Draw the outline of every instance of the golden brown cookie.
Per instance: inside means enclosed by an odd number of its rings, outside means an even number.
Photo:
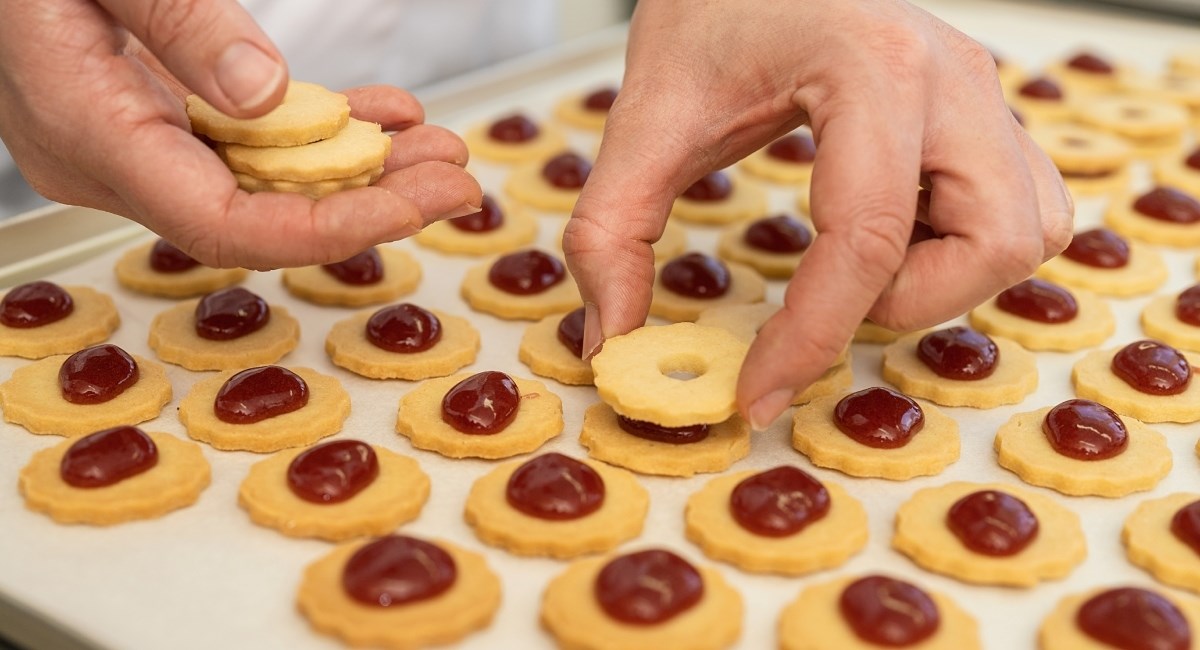
[[[853,337],[853,341],[857,343],[882,344],[892,343],[904,333],[886,328],[871,321],[864,319],[857,328]]]
[[[1099,54],[1089,51],[1079,51],[1060,61],[1053,62],[1046,66],[1045,72],[1061,82],[1075,98],[1089,98],[1096,95],[1114,94],[1118,91],[1124,78],[1132,73],[1130,66],[1119,63]]]
[[[84,286],[60,286],[44,280],[13,287],[0,298],[0,356],[15,356],[30,359],[38,359],[57,354],[72,353],[84,347],[105,341],[120,325],[120,316],[113,301],[108,295]],[[58,319],[34,326],[12,326],[6,323],[34,323],[44,319],[33,319],[33,315],[43,310],[61,314]],[[65,307],[64,295],[69,297],[70,308]]]
[[[1087,290],[1110,296],[1125,297],[1147,293],[1153,291],[1167,280],[1168,270],[1161,254],[1152,247],[1136,241],[1131,241],[1107,229],[1096,229],[1078,233],[1068,250],[1042,264],[1036,272],[1036,276],[1060,284]],[[1104,258],[1114,258],[1110,266],[1098,266],[1071,258],[1072,251],[1082,242],[1095,242],[1097,246],[1114,244],[1123,247],[1125,264],[1117,265],[1116,256],[1106,251]]]
[[[948,332],[957,331],[975,341],[984,335],[977,333],[971,334],[969,328],[956,327],[928,333],[919,332],[905,335],[883,349],[882,377],[905,394],[926,399],[943,406],[969,406],[975,408],[987,408],[1019,402],[1037,388],[1038,376],[1035,354],[1027,351],[1015,342],[1000,336],[986,337],[995,344],[997,354],[994,370],[990,375],[980,379],[951,379],[939,375],[918,356],[918,346],[925,337],[952,336]]]
[[[253,193],[262,192],[299,193],[315,201],[340,191],[365,187],[374,183],[383,176],[384,168],[380,166],[374,169],[347,177],[336,177],[312,181],[297,181],[259,178],[250,174],[238,172],[232,172],[240,189]]]
[[[1122,191],[1129,185],[1128,167],[1133,157],[1132,147],[1121,137],[1096,128],[1070,123],[1052,123],[1031,126],[1028,130],[1029,134],[1046,153],[1059,170],[1071,193],[1076,196],[1090,196]]]
[[[759,330],[780,308],[780,304],[768,302],[720,305],[706,309],[699,314],[695,321],[696,325],[711,327],[719,327],[727,330],[748,344],[752,343]],[[838,361],[844,359],[844,355]]]
[[[1074,364],[1072,371],[1072,382],[1077,396],[1099,402],[1119,413],[1146,422],[1194,422],[1200,420],[1200,383],[1193,379],[1186,382],[1186,388],[1176,394],[1152,394],[1139,390],[1113,372],[1113,358],[1124,349],[1155,347],[1161,348],[1163,344],[1150,341],[1139,341],[1120,348],[1097,350],[1088,353]],[[1180,352],[1189,366],[1188,376],[1194,373],[1200,357],[1192,353]],[[1155,372],[1160,379],[1167,379],[1165,373]],[[1162,367],[1158,361],[1153,365]]]
[[[591,169],[591,161],[572,151],[559,151],[555,155],[514,167],[504,185],[505,194],[518,202],[535,209],[566,214],[573,209],[581,188]],[[552,177],[561,179],[558,184],[551,181]]]
[[[462,297],[473,309],[507,319],[539,320],[550,314],[566,312],[582,304],[577,287],[559,258],[537,249],[527,249],[491,259],[467,270],[460,289]],[[502,289],[493,279],[505,283],[518,292]]]
[[[1125,591],[1117,599],[1130,603],[1135,602],[1132,597],[1144,600],[1148,597],[1158,604],[1137,606],[1133,612],[1124,612],[1114,607],[1103,607],[1098,616],[1113,621],[1118,629],[1131,624],[1136,628],[1117,635],[1124,639],[1142,639],[1154,643],[1164,643],[1158,647],[1184,647],[1164,640],[1179,638],[1169,632],[1163,635],[1164,630],[1170,629],[1168,621],[1181,620],[1186,625],[1191,642],[1185,642],[1188,650],[1196,648],[1196,631],[1200,629],[1200,603],[1193,597],[1186,597],[1166,591],[1132,588],[1133,592]],[[1116,646],[1097,639],[1082,630],[1078,623],[1081,608],[1093,598],[1112,593],[1112,589],[1094,588],[1085,592],[1065,596],[1044,619],[1038,633],[1039,650],[1110,650]],[[1175,611],[1174,616],[1166,615],[1161,605],[1171,606]],[[1139,620],[1144,627],[1137,629]]]
[[[216,151],[230,169],[259,179],[309,183],[337,179],[346,179],[381,169],[391,150],[392,141],[379,124],[351,118],[344,128],[331,137],[300,146],[251,146],[229,143],[219,143]]]
[[[187,111],[194,133],[205,136],[213,140],[260,147],[288,147],[301,145],[333,137],[348,124],[350,112],[348,98],[316,84],[292,80],[289,84],[282,103],[267,114],[257,118],[246,119],[232,118],[220,112],[197,95],[186,97]]]
[[[1147,243],[1175,247],[1192,247],[1200,245],[1200,202],[1193,196],[1175,188],[1158,187],[1145,194],[1113,198],[1105,214],[1105,224],[1118,233]]]
[[[1010,107],[1023,117],[1025,124],[1029,126],[1047,123],[1065,122],[1073,118],[1075,111],[1073,99],[1060,80],[1043,75],[1035,77],[1027,77],[1007,89],[1005,96]]]
[[[1071,290],[1044,280],[1034,278],[1017,284],[969,312],[969,323],[975,328],[990,335],[995,335],[1011,339],[1029,350],[1071,351],[1100,344],[1115,332],[1116,323],[1111,309],[1105,301],[1091,292],[1079,289]]]
[[[325,350],[334,364],[362,376],[377,379],[396,379],[417,380],[448,375],[475,361],[480,345],[480,334],[466,319],[436,310],[426,310],[411,304],[404,303],[375,310],[365,310],[334,324],[325,340]],[[437,321],[438,340],[424,350],[424,335],[432,326],[429,316]],[[373,321],[380,340],[394,349],[388,349],[374,343],[368,328]],[[389,332],[395,334],[394,340],[388,337]]]
[[[619,89],[609,86],[597,88],[588,92],[573,93],[563,98],[556,103],[554,109],[554,114],[557,119],[570,126],[581,129],[598,132],[602,131],[607,120],[609,109]]]
[[[722,305],[755,303],[763,300],[766,292],[766,284],[763,278],[750,267],[736,262],[723,262],[701,253],[691,252],[667,261],[657,263],[650,313],[674,322],[693,321],[706,309]],[[719,281],[728,288],[719,295],[712,295],[712,288],[692,288],[693,295],[682,293],[671,288],[676,287],[687,291],[694,281],[695,286],[710,285],[714,281]]]
[[[471,255],[493,255],[518,249],[532,244],[537,237],[538,225],[536,218],[515,203],[485,194],[479,213],[431,224],[415,235],[414,242],[444,253]]]
[[[1166,156],[1156,160],[1152,169],[1154,181],[1161,186],[1175,187],[1193,196],[1200,195],[1200,149],[1193,149],[1180,155]]]
[[[750,449],[750,429],[745,420],[735,414],[723,422],[708,425],[704,438],[692,442],[676,443],[636,436],[621,428],[617,414],[605,403],[595,403],[585,411],[579,441],[588,451],[590,457],[643,474],[687,477],[699,473],[709,473],[723,471],[748,454]]]
[[[1140,320],[1143,330],[1151,337],[1176,348],[1200,352],[1200,325],[1182,320],[1179,315],[1181,308],[1186,315],[1195,313],[1194,305],[1200,296],[1200,288],[1193,286],[1177,295],[1163,295],[1152,298],[1142,310]],[[1194,322],[1195,316],[1189,316]]]
[[[229,370],[274,363],[298,346],[300,334],[298,321],[282,306],[268,304],[269,316],[265,324],[258,329],[236,338],[216,340],[201,337],[196,330],[196,308],[207,297],[182,302],[156,315],[150,324],[148,344],[161,360],[192,370]],[[245,291],[235,288],[222,291]]]
[[[221,269],[209,267],[197,263],[189,264],[182,259],[186,256],[164,240],[160,239],[139,245],[128,250],[115,262],[114,273],[119,283],[126,288],[145,294],[174,298],[181,298],[203,295],[241,282],[249,275],[246,269]],[[160,270],[155,268],[152,258],[152,252],[160,248],[173,249],[180,257],[176,258],[188,267],[178,270]]]
[[[812,241],[811,226],[786,214],[756,220],[737,222],[726,228],[719,236],[717,246],[718,253],[723,259],[748,265],[767,278],[784,279],[790,278],[803,255]]]
[[[1102,129],[1122,137],[1133,146],[1136,156],[1155,156],[1169,151],[1179,146],[1189,121],[1188,111],[1173,103],[1149,97],[1124,95],[1111,95],[1092,98],[1078,105],[1076,119],[1082,123]]]
[[[527,326],[518,349],[518,358],[535,374],[553,379],[565,384],[576,385],[592,385],[593,373],[590,362],[582,360],[583,307],[566,314],[553,314]],[[563,331],[568,333],[571,341],[578,344],[578,351],[562,341]]]
[[[764,186],[740,174],[722,171],[717,171],[706,176],[697,182],[675,200],[670,216],[685,222],[703,225],[723,225],[763,215],[767,208],[767,194]],[[715,195],[709,190],[696,188],[706,185],[726,183],[723,194]]]
[[[316,304],[355,307],[391,301],[415,291],[421,279],[421,266],[409,253],[394,247],[382,246],[370,249],[338,264],[289,268],[282,270],[282,281],[285,288],[294,296]],[[349,278],[374,279],[365,283],[343,281],[338,274]]]
[[[1188,535],[1195,532],[1186,524],[1200,506],[1195,505],[1200,499],[1200,493],[1172,493],[1164,497],[1143,501],[1127,518],[1122,529],[1122,540],[1130,562],[1146,570],[1162,583],[1195,592],[1200,592],[1200,557]],[[1180,523],[1182,536],[1174,531],[1177,519]]]
[[[769,145],[750,154],[739,163],[739,168],[751,175],[765,180],[783,184],[807,185],[811,178],[816,148],[810,130],[803,129],[777,139]]]
[[[567,142],[565,134],[561,128],[550,122],[538,122],[521,113],[514,113],[490,122],[474,125],[465,132],[463,138],[473,158],[497,163],[515,163],[544,159],[566,148]]]

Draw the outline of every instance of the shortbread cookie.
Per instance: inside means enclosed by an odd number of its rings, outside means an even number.
[[[535,160],[543,160],[567,147],[566,134],[557,125],[547,122],[536,122],[525,114],[517,112],[488,123],[483,123],[470,127],[464,134],[463,138],[473,158],[492,162],[513,163]]]
[[[5,420],[21,425],[32,433],[76,436],[124,424],[136,424],[157,417],[172,397],[172,387],[162,366],[145,358],[130,355],[116,345],[100,344],[70,355],[48,357],[14,370],[8,380],[0,384],[0,406]]]
[[[38,359],[57,354],[72,353],[84,347],[105,341],[120,325],[120,317],[113,301],[108,295],[84,286],[62,286],[46,281],[36,281],[11,288],[0,299],[0,356],[15,356],[30,359]]]
[[[508,376],[502,372],[490,371],[472,375],[465,374],[426,380],[400,399],[396,431],[409,438],[414,447],[433,451],[451,458],[505,458],[533,451],[563,431],[562,400],[538,381]]]
[[[1179,294],[1158,296],[1150,300],[1141,313],[1140,321],[1143,329],[1148,335],[1173,347],[1194,351],[1200,351],[1200,285],[1193,285]]]
[[[713,171],[695,182],[675,200],[670,216],[686,222],[705,225],[722,225],[763,215],[767,208],[767,195],[764,187],[742,175],[724,171]]]
[[[1106,130],[1125,138],[1134,148],[1135,154],[1141,156],[1156,156],[1178,147],[1189,122],[1188,111],[1175,104],[1158,99],[1139,96],[1121,95],[1091,98],[1077,106],[1076,119],[1082,123]]]
[[[815,465],[835,469],[851,476],[906,480],[917,476],[936,475],[959,458],[960,442],[957,422],[928,402],[914,400],[884,388],[868,388],[851,394],[822,397],[796,409],[793,415],[792,445]]]
[[[527,249],[489,260],[467,270],[460,289],[462,297],[473,309],[507,319],[538,320],[552,314],[566,312],[582,304],[576,284],[569,276],[565,265],[559,258],[537,249]]]
[[[716,477],[689,498],[685,511],[686,534],[709,558],[730,563],[746,571],[790,575],[801,575],[841,565],[865,546],[868,537],[867,514],[862,504],[837,484],[819,481],[797,468],[785,465],[762,472],[752,470]]]
[[[374,169],[347,177],[338,177],[313,181],[299,181],[264,179],[240,172],[233,173],[240,189],[253,193],[262,192],[299,193],[315,201],[340,191],[365,187],[374,183],[383,175],[384,170],[381,166]]]
[[[892,546],[924,568],[968,583],[1031,587],[1043,580],[1066,577],[1086,556],[1086,543],[1078,515],[1045,495],[1008,485],[955,482],[943,486],[919,490],[897,510]],[[956,523],[965,539],[951,529],[951,521]],[[972,550],[968,543],[987,552]]]
[[[66,524],[79,523],[103,526],[139,519],[152,519],[194,503],[210,482],[210,467],[197,444],[157,432],[145,432],[133,427],[123,426],[93,433],[37,452],[19,474],[18,487],[29,509],[47,514],[57,522]]]
[[[1096,53],[1088,51],[1080,51],[1061,61],[1052,63],[1046,67],[1046,72],[1066,86],[1073,97],[1086,97],[1114,93],[1118,90],[1122,78],[1132,73],[1129,67],[1118,63]]]
[[[972,310],[969,315],[971,325],[982,332],[1011,339],[1029,350],[1071,351],[1100,344],[1115,332],[1116,323],[1111,309],[1103,299],[1085,290],[1071,290],[1042,279],[1033,278],[1017,284]]]
[[[1057,80],[1044,75],[1038,77],[1028,78],[1017,84],[1006,93],[1007,102],[1023,119],[1028,126],[1032,126],[1047,123],[1065,122],[1072,118],[1075,110],[1072,101],[1063,85]]]
[[[351,118],[344,128],[331,137],[305,145],[278,147],[248,146],[228,143],[219,144],[216,151],[230,169],[260,179],[308,183],[336,179],[344,179],[381,169],[391,150],[392,141],[379,124]]]
[[[649,505],[649,494],[630,472],[594,461],[576,460],[558,453],[547,453],[525,461],[514,461],[500,465],[475,481],[466,500],[464,518],[481,540],[517,555],[567,558],[607,551],[640,534]]]
[[[421,279],[421,266],[411,255],[395,247],[382,246],[371,248],[344,261],[332,264],[283,269],[282,283],[292,295],[315,304],[354,307],[391,301],[415,290]]]
[[[1157,187],[1149,192],[1136,196],[1119,197],[1111,201],[1105,215],[1105,223],[1117,233],[1148,243],[1176,247],[1192,247],[1200,245],[1200,202],[1195,197],[1177,189],[1165,187]]]
[[[868,320],[864,319],[857,328],[854,334],[853,341],[857,343],[880,344],[885,344],[892,343],[904,333],[887,328]]]
[[[1017,403],[1036,389],[1038,381],[1036,356],[1013,341],[1000,336],[989,337],[969,328],[959,326],[931,332],[907,334],[885,347],[883,353],[882,377],[905,394],[926,399],[943,406],[969,406],[975,408],[992,408],[1000,405]],[[937,372],[931,364],[940,360],[942,370]]]
[[[1162,583],[1195,592],[1200,592],[1200,553],[1197,549],[1200,518],[1200,493],[1175,493],[1167,496],[1142,502],[1127,518],[1122,529],[1122,539],[1129,561],[1146,570]]]
[[[529,245],[536,239],[538,230],[537,220],[517,204],[485,194],[482,201],[480,212],[474,214],[430,224],[414,236],[414,242],[444,253],[471,255],[489,255],[507,252]]]
[[[998,463],[1032,485],[1044,486],[1069,495],[1091,495],[1107,497],[1121,497],[1135,492],[1153,489],[1172,467],[1172,457],[1163,435],[1132,418],[1123,418],[1100,404],[1086,400],[1070,400],[1055,406],[1014,415],[997,432],[994,442]]]
[[[705,310],[717,306],[760,302],[765,298],[766,284],[763,278],[750,267],[736,262],[725,262],[702,253],[691,252],[664,262],[657,263],[650,313],[674,322],[693,321]]]
[[[505,182],[504,190],[509,197],[534,209],[566,214],[572,210],[592,167],[591,161],[574,152],[566,151],[545,159],[523,164],[514,168]]]
[[[1028,133],[1047,154],[1060,172],[1072,196],[1090,196],[1122,191],[1129,185],[1128,167],[1133,157],[1132,147],[1120,137],[1096,128],[1070,123],[1054,123],[1031,126]]]
[[[266,115],[257,118],[243,119],[230,117],[213,107],[197,95],[186,97],[187,112],[194,133],[219,141],[259,147],[291,147],[331,138],[348,124],[350,112],[348,98],[344,95],[330,91],[316,84],[292,80],[289,84],[282,103]]]
[[[735,415],[722,422],[710,425],[674,428],[648,426],[644,423],[629,425],[638,433],[632,433],[623,428],[617,414],[606,403],[595,403],[585,411],[579,441],[588,451],[590,457],[643,474],[687,477],[699,473],[721,472],[748,454],[750,449],[750,428],[744,419]]]
[[[543,594],[540,621],[561,647],[576,650],[654,650],[685,647],[694,650],[716,650],[732,646],[740,634],[743,614],[742,599],[714,568],[694,566],[670,551],[653,549],[614,557],[589,558],[574,562],[549,582]]]
[[[335,440],[303,449],[282,451],[253,465],[239,487],[238,502],[256,524],[276,529],[289,537],[313,537],[333,541],[341,541],[358,537],[383,535],[416,518],[430,493],[430,480],[414,459],[356,440]]]
[[[740,168],[749,174],[773,182],[787,184],[807,185],[811,177],[816,149],[811,133],[806,129],[779,138],[769,145],[750,154],[740,162]]]
[[[202,298],[182,302],[156,315],[150,325],[148,344],[161,360],[192,370],[229,370],[276,362],[299,345],[299,322],[282,306],[270,306],[254,293],[235,287],[210,294]],[[234,337],[230,338],[204,338],[198,331],[205,331],[207,336]]]
[[[1200,382],[1193,379],[1194,369],[1200,360],[1197,354],[1182,352],[1156,341],[1142,340],[1117,348],[1091,351],[1075,363],[1072,372],[1072,380],[1075,391],[1079,397],[1099,402],[1119,413],[1146,422],[1194,422],[1200,420]],[[1122,377],[1142,378],[1151,393],[1140,389]],[[1113,368],[1120,354],[1123,376],[1117,374]]]
[[[1045,262],[1036,272],[1037,276],[1056,283],[1079,288],[1110,296],[1125,297],[1151,292],[1168,280],[1168,271],[1161,254],[1153,248],[1136,241],[1131,241],[1108,229],[1098,228],[1075,234],[1071,243],[1063,253]]]
[[[619,90],[615,87],[604,86],[585,93],[574,93],[560,100],[555,106],[554,111],[555,117],[564,123],[573,127],[598,132],[603,130],[610,109]]]
[[[518,358],[537,375],[551,378],[565,384],[576,385],[592,385],[593,373],[590,362],[583,360],[582,342],[584,317],[584,308],[580,307],[566,314],[554,314],[528,326],[523,334],[518,350]]]
[[[1110,650],[1114,648],[1169,648],[1194,649],[1200,629],[1200,601],[1166,591],[1150,590],[1134,587],[1093,588],[1085,592],[1064,597],[1044,619],[1038,633],[1039,649],[1044,650]]]
[[[738,222],[728,227],[719,237],[717,247],[719,255],[724,259],[748,265],[766,277],[780,279],[790,278],[804,253],[811,244],[813,238],[810,227],[787,213],[751,221]]]
[[[876,650],[881,647],[899,646],[916,650],[977,650],[982,647],[977,624],[973,617],[939,592],[927,591],[907,582],[881,575],[870,575],[859,578],[843,577],[805,587],[798,597],[781,610],[778,624],[779,646],[782,650]]]
[[[1200,147],[1186,152],[1182,155],[1168,156],[1163,157],[1156,161],[1153,167],[1153,177],[1156,183],[1162,186],[1175,187],[1193,196],[1200,195]]]
[[[1196,76],[1200,76],[1200,47],[1196,46],[1189,46],[1174,49],[1168,58],[1168,66],[1170,70],[1185,74]]]
[[[1200,76],[1180,73],[1175,71],[1168,71],[1163,73],[1130,75],[1123,77],[1123,90],[1129,93],[1175,104],[1187,110],[1194,125],[1200,114]]]
[[[406,302],[374,310],[365,310],[334,324],[325,340],[325,350],[334,364],[362,376],[377,379],[396,379],[417,380],[448,375],[475,361],[480,345],[480,334],[466,319],[436,310],[427,310]]]
[[[180,403],[178,417],[190,437],[222,450],[243,450],[263,453],[310,444],[338,432],[350,411],[350,397],[337,379],[303,367],[287,369],[276,366],[265,366],[237,372],[227,371],[198,381]]]
[[[160,239],[131,248],[115,262],[114,272],[118,281],[122,286],[140,293],[171,298],[181,298],[203,295],[242,282],[250,272],[240,268],[221,269],[204,266],[165,240]]]
[[[350,645],[378,647],[390,650],[410,650],[455,642],[489,625],[501,603],[501,583],[483,556],[443,540],[427,541],[405,536],[392,535],[374,540],[349,542],[340,545],[305,569],[297,595],[297,608],[317,632],[333,636]]]
[[[845,392],[853,385],[853,373],[849,348],[847,347],[837,361],[803,391],[799,392],[792,400],[792,406],[806,404],[816,399]]]
[[[994,51],[991,52],[997,71],[997,75],[1002,88],[1006,95],[1011,91],[1015,90],[1028,76],[1027,71],[1019,64],[1008,57],[1000,56]]]

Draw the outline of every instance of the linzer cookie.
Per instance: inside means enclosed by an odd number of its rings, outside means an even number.
[[[1140,195],[1120,197],[1112,201],[1105,215],[1106,225],[1121,234],[1147,243],[1178,247],[1190,247],[1200,245],[1200,202],[1192,195],[1175,188],[1160,186]]]
[[[1153,156],[1165,153],[1179,146],[1191,116],[1186,109],[1164,100],[1138,96],[1123,95],[1092,98],[1079,105],[1076,118],[1082,123],[1108,131],[1124,138],[1133,146],[1137,156]]]
[[[722,225],[765,214],[767,206],[767,194],[763,186],[743,176],[719,170],[705,175],[690,186],[676,199],[670,215],[686,222],[707,225]]]
[[[498,200],[489,194],[484,194],[480,211],[470,215],[433,223],[427,226],[412,238],[419,244],[444,253],[468,255],[487,255],[504,253],[530,245],[536,239],[538,231],[537,219],[516,204],[502,199]]]
[[[956,326],[924,334],[918,333],[905,335],[885,348],[883,354],[882,377],[908,395],[923,398],[944,406],[969,406],[975,408],[989,408],[1018,402],[1037,388],[1038,374],[1035,356],[1013,341],[1000,337],[991,337],[967,327]]]
[[[469,269],[465,275],[461,287],[461,295],[473,309],[507,319],[537,320],[551,314],[565,312],[578,306],[582,303],[576,284],[568,277],[565,264],[557,257],[537,249],[529,249],[508,254]]]
[[[1035,274],[1056,283],[1077,287],[1106,295],[1125,297],[1151,292],[1167,280],[1168,270],[1161,254],[1152,247],[1126,238],[1106,228],[1098,228],[1076,233],[1067,248],[1059,255],[1045,262]]]
[[[156,315],[150,326],[148,345],[164,361],[193,370],[232,370],[260,364],[274,363],[296,347],[300,335],[298,321],[282,307],[272,307],[256,294],[240,287],[234,287],[209,294],[200,299],[183,302]]]
[[[1161,342],[1153,340],[1139,340],[1118,349],[1099,350],[1088,353],[1073,365],[1072,378],[1076,394],[1080,397],[1099,402],[1119,413],[1146,422],[1194,422],[1200,420],[1200,382],[1192,382],[1193,368],[1198,360],[1195,354],[1182,352]]]
[[[518,350],[518,358],[536,374],[554,379],[564,384],[577,385],[589,385],[593,383],[593,372],[589,362],[583,360],[582,342],[584,322],[584,308],[580,307],[566,314],[553,314],[527,327]]]
[[[1122,539],[1130,562],[1149,571],[1159,582],[1200,593],[1200,493],[1174,493],[1161,498],[1144,501],[1127,518],[1122,530]]]
[[[554,113],[558,119],[569,126],[592,131],[602,131],[606,122],[609,111],[617,96],[618,88],[611,86],[604,86],[585,93],[576,93],[564,98],[555,106]]]
[[[722,305],[755,303],[762,301],[766,292],[766,283],[762,276],[748,266],[737,262],[726,262],[700,252],[690,252],[673,259],[656,264],[656,276],[650,309],[651,314],[676,322],[696,320],[703,310]]]
[[[331,138],[345,127],[349,119],[350,111],[347,97],[312,83],[290,81],[282,104],[265,115],[257,118],[241,119],[225,115],[196,95],[189,96],[186,101],[188,115],[194,132],[219,142],[226,142],[258,147],[292,147]]]
[[[1128,68],[1094,52],[1088,51],[1079,51],[1070,57],[1046,67],[1046,72],[1062,82],[1070,91],[1073,97],[1081,97],[1092,95],[1113,93],[1117,91],[1122,79],[1132,73]]]
[[[1123,190],[1129,185],[1129,165],[1134,155],[1130,145],[1120,137],[1097,128],[1068,123],[1052,123],[1031,126],[1028,130],[1029,134],[1047,154],[1060,172],[1072,195],[1077,196],[1100,195]]]
[[[811,177],[817,148],[810,132],[803,130],[779,138],[766,147],[752,153],[740,162],[740,167],[746,172],[760,178],[778,183],[807,185]]]
[[[1004,290],[993,299],[978,306],[970,312],[969,318],[971,325],[985,333],[1006,337],[1019,343],[1028,350],[1046,350],[1069,351],[1100,344],[1116,330],[1115,318],[1106,302],[1094,294],[1083,290],[1071,290],[1042,279],[1031,278]]]
[[[374,310],[365,310],[334,324],[325,341],[325,350],[334,364],[368,378],[418,380],[450,374],[474,361],[480,345],[480,334],[466,319],[409,303],[401,303]]]
[[[301,182],[285,180],[261,179],[251,175],[234,171],[234,176],[240,188],[248,192],[278,192],[299,193],[315,200],[342,190],[365,187],[377,181],[383,175],[383,166],[346,178],[337,178],[322,180]]]
[[[1163,295],[1154,297],[1141,312],[1141,324],[1146,333],[1152,337],[1176,348],[1200,352],[1200,285],[1193,285],[1176,295]]]
[[[736,223],[726,229],[718,238],[718,253],[724,259],[748,265],[766,277],[780,279],[790,278],[804,253],[812,243],[813,235],[809,226],[789,214],[780,214],[755,220]]]
[[[592,161],[572,151],[561,151],[554,156],[517,166],[503,185],[507,195],[522,204],[535,209],[568,214],[573,208],[581,190],[592,169]]]
[[[642,474],[687,477],[700,473],[721,472],[749,454],[750,447],[750,427],[740,416],[734,415],[721,422],[670,427],[618,415],[608,404],[595,403],[585,411],[578,442],[588,450],[590,457]]]

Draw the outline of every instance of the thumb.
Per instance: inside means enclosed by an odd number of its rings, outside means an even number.
[[[235,0],[98,0],[100,4],[153,53],[175,77],[223,113],[240,118],[261,116],[279,104],[286,89],[288,74],[283,57],[242,6]]]

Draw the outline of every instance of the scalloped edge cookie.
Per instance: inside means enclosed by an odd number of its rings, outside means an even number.
[[[533,373],[543,377],[547,377],[568,385],[593,385],[594,376],[591,364],[574,355],[575,354],[557,339],[558,326],[566,314],[552,314],[526,327],[518,348],[518,359],[530,368]]]
[[[1080,631],[1075,621],[1079,609],[1083,603],[1110,587],[1100,587],[1063,597],[1043,620],[1038,630],[1039,650],[1110,650],[1113,646],[1095,640]],[[1151,590],[1170,601],[1183,613],[1188,622],[1194,638],[1197,630],[1200,630],[1200,601],[1163,590]]]
[[[248,277],[250,271],[238,268],[220,269],[199,265],[178,273],[165,273],[154,270],[150,265],[150,253],[157,241],[152,241],[130,248],[114,263],[114,275],[122,286],[138,293],[169,298],[184,298],[203,295],[240,283]]]
[[[366,336],[366,323],[379,309],[367,309],[336,322],[325,339],[325,350],[333,364],[361,376],[374,379],[392,379],[419,380],[448,375],[474,362],[480,348],[480,334],[467,319],[447,314],[438,310],[429,310],[439,321],[442,327],[442,338],[428,349],[413,353],[392,352],[375,346]]]
[[[1098,402],[1121,414],[1149,423],[1166,422],[1188,423],[1200,421],[1200,382],[1194,376],[1182,393],[1175,395],[1152,395],[1137,390],[1116,376],[1111,369],[1112,359],[1121,348],[1092,350],[1073,364],[1071,380],[1077,396]],[[1193,376],[1200,365],[1200,355],[1188,352],[1182,352],[1192,368]]]
[[[260,329],[238,338],[220,341],[205,339],[196,334],[194,324],[196,307],[201,299],[191,299],[177,304],[155,315],[149,327],[148,344],[160,360],[192,370],[230,370],[275,363],[297,347],[300,336],[299,322],[282,306],[270,304],[270,320]]]
[[[485,123],[478,123],[468,128],[463,135],[463,139],[473,158],[490,162],[504,164],[519,163],[534,160],[543,160],[568,146],[566,135],[561,128],[549,121],[535,120],[526,113],[513,113]],[[493,139],[489,136],[489,131],[494,123],[517,114],[523,114],[538,127],[538,133],[533,139],[522,142],[506,142]]]
[[[990,336],[999,350],[999,360],[993,374],[981,380],[954,380],[941,377],[926,366],[916,355],[917,345],[926,332],[917,332],[902,336],[883,349],[882,378],[907,395],[923,398],[942,406],[966,406],[982,409],[1018,403],[1038,387],[1038,370],[1035,355],[1015,342],[1000,336]]]
[[[533,244],[537,238],[539,227],[537,219],[516,203],[501,197],[492,197],[504,217],[501,225],[494,230],[482,232],[463,231],[446,221],[439,221],[425,227],[412,238],[417,244],[443,253],[474,256],[497,255],[527,247]]]
[[[1200,498],[1199,493],[1177,492],[1160,498],[1143,501],[1126,519],[1122,529],[1121,538],[1129,561],[1150,573],[1158,581],[1171,586],[1200,593],[1200,554],[1178,539],[1171,531],[1171,522],[1177,511]]]
[[[1128,265],[1113,269],[1094,267],[1079,263],[1062,255],[1057,256],[1042,264],[1035,272],[1035,276],[1061,285],[1083,289],[1109,296],[1128,297],[1152,292],[1167,281],[1168,269],[1160,253],[1152,247],[1137,241],[1128,241],[1130,249]]]
[[[691,224],[711,226],[728,224],[762,215],[767,211],[767,189],[760,183],[734,171],[727,171],[732,185],[732,190],[729,196],[721,200],[711,201],[699,201],[690,199],[682,195],[676,198],[670,213],[670,217]]]
[[[1088,291],[1075,288],[1063,287],[1075,298],[1078,309],[1076,316],[1070,320],[1062,323],[1044,323],[1000,310],[995,297],[971,310],[968,318],[972,327],[989,335],[1001,336],[1012,340],[1029,350],[1072,351],[1100,344],[1112,335],[1117,327],[1112,310],[1102,298]]]
[[[695,321],[703,311],[714,307],[735,304],[750,304],[763,301],[766,294],[766,280],[751,267],[737,262],[723,261],[730,273],[730,284],[727,292],[719,297],[711,298],[694,298],[677,294],[665,287],[661,280],[661,271],[664,266],[675,258],[655,263],[655,278],[650,309],[650,314],[675,322]]]
[[[539,320],[551,314],[567,312],[583,304],[576,284],[568,272],[562,281],[537,294],[523,295],[510,294],[492,285],[488,277],[491,268],[498,258],[490,258],[482,263],[471,267],[465,273],[460,288],[460,293],[465,302],[474,310],[509,320]]]
[[[592,458],[642,474],[665,476],[689,477],[695,474],[721,472],[750,453],[750,427],[740,416],[734,415],[727,420],[710,426],[708,436],[699,442],[678,445],[640,438],[624,431],[617,422],[616,414],[608,404],[597,403],[585,409],[579,441]]]
[[[382,276],[378,282],[366,285],[353,285],[341,282],[333,275],[324,271],[320,265],[283,269],[281,276],[283,285],[290,294],[302,300],[319,305],[355,307],[388,302],[413,292],[419,284],[422,276],[421,265],[408,253],[395,247],[377,246],[377,251],[382,261]]]
[[[59,285],[72,299],[74,307],[71,313],[62,319],[39,327],[29,328],[13,328],[0,324],[0,356],[13,356],[30,359],[40,359],[52,355],[73,353],[85,347],[106,341],[120,325],[121,319],[114,302],[110,296],[86,286],[70,285]]]

